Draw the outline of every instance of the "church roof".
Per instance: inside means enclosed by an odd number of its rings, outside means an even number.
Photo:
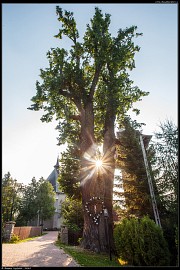
[[[142,134],[141,133],[143,141],[145,149],[147,149],[149,144],[152,137],[152,135],[148,135]],[[122,133],[123,135],[124,131],[125,130],[121,130],[123,131],[117,132],[117,139],[120,140],[121,136]],[[136,130],[137,134],[141,134],[140,133],[137,129],[137,132]]]
[[[58,184],[57,180],[59,172],[59,161],[57,157],[57,161],[55,166],[54,164],[54,169],[48,177],[47,180],[51,183],[53,187],[55,192],[56,192],[60,191],[58,189]]]

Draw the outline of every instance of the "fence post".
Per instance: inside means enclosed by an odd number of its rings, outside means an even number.
[[[3,237],[5,242],[10,242],[12,235],[13,235],[14,227],[16,223],[17,222],[11,221],[9,221],[5,223],[4,234],[4,236]]]
[[[61,233],[60,234],[61,242],[65,244],[68,244],[68,228],[65,226],[61,226]]]

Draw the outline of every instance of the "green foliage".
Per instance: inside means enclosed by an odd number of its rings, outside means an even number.
[[[18,235],[13,234],[11,237],[10,242],[11,243],[16,243],[20,241],[20,239]]]
[[[178,209],[178,128],[174,125],[172,121],[167,120],[163,123],[160,123],[160,131],[155,133],[155,140],[153,144],[156,155],[156,160],[153,169],[157,171],[156,180],[161,199],[167,210],[172,213],[177,217]],[[177,218],[176,219],[177,224]]]
[[[51,218],[53,216],[55,208],[54,206],[55,200],[55,192],[54,192],[52,184],[42,178],[39,181],[39,185],[38,194],[36,198],[35,203],[36,204],[40,214],[40,223],[43,223],[43,219],[44,220]]]
[[[64,223],[71,231],[75,232],[82,231],[83,227],[83,211],[82,202],[72,197],[70,198],[66,197],[65,201],[62,204],[62,212],[64,219]]]
[[[72,196],[77,199],[81,199],[80,184],[79,178],[80,170],[80,158],[77,151],[76,151],[74,146],[71,146],[67,147],[66,151],[62,153],[60,161],[60,173],[58,179],[61,189],[68,197],[72,197]]]
[[[35,202],[36,198],[38,194],[38,181],[33,177],[31,181],[31,183],[24,187],[22,201],[20,207],[20,212],[17,219],[17,223],[16,225],[20,226],[27,225],[28,221],[32,220],[33,218],[37,216],[37,206]]]
[[[119,133],[119,137],[117,141],[117,167],[122,171],[122,177],[120,177],[119,182],[122,183],[124,192],[123,193],[125,200],[124,216],[130,217],[131,216],[141,217],[145,215],[148,215],[153,218],[152,206],[151,199],[149,191],[148,181],[144,164],[144,161],[141,147],[139,137],[140,132],[137,128],[137,123],[133,123],[130,119],[126,118],[123,127],[124,127],[123,131]]]
[[[154,158],[152,164],[152,168],[157,188],[159,194],[160,208],[160,215],[162,227],[163,227],[164,235],[168,243],[169,248],[171,255],[171,265],[176,265],[177,258],[178,254],[178,248],[176,245],[175,234],[176,228],[178,225],[178,162],[178,128],[171,120],[167,120],[159,124],[159,131],[154,133],[154,139],[151,146],[151,150],[155,153]]]
[[[163,235],[163,230],[158,226],[154,223],[154,221],[147,219],[149,218],[143,218],[141,222],[142,232],[144,236],[145,241],[144,242],[144,246],[145,250],[143,258],[147,266],[148,265],[169,265],[169,257],[170,257],[167,243]]]
[[[47,181],[42,178],[38,181],[37,182],[35,178],[33,178],[30,184],[27,185],[24,189],[22,200],[16,225],[21,226],[27,225],[27,222],[37,218],[39,212],[39,219],[40,217],[39,223],[43,223],[43,220],[45,220],[49,218],[53,215],[55,209],[54,207],[55,197],[55,193],[51,184]]]
[[[79,237],[77,241],[78,243],[80,245],[83,239],[81,236],[80,239]]]
[[[114,232],[114,239],[116,250],[120,259],[127,262],[128,265],[139,266],[169,266],[169,252],[168,248],[167,243],[163,235],[163,232],[161,228],[155,224],[155,222],[146,216],[141,219],[132,218],[130,219],[123,219],[121,223],[116,225]]]
[[[127,70],[132,70],[135,66],[134,55],[141,49],[133,43],[133,39],[143,34],[137,32],[137,26],[132,26],[123,30],[119,30],[116,37],[112,37],[109,31],[110,19],[110,14],[103,15],[102,11],[96,7],[94,15],[87,27],[82,42],[78,42],[79,36],[75,19],[72,12],[64,11],[57,5],[56,12],[60,26],[59,32],[55,37],[61,39],[65,36],[69,38],[72,45],[69,51],[63,48],[52,48],[48,51],[47,56],[49,63],[49,67],[39,72],[43,83],[36,82],[36,95],[31,99],[33,103],[29,109],[36,111],[42,109],[47,113],[40,119],[47,122],[52,121],[54,114],[59,123],[57,127],[59,131],[59,144],[69,143],[74,136],[78,139],[80,134],[82,125],[81,118],[83,114],[83,110],[86,110],[87,103],[93,103],[94,125],[94,130],[97,141],[102,141],[103,136],[105,121],[109,116],[109,111],[112,111],[111,116],[115,120],[115,115],[118,122],[120,122],[129,109],[133,107],[133,103],[140,100],[141,97],[149,94],[148,92],[142,91],[136,86],[133,86],[133,81],[130,80]]]
[[[19,183],[10,176],[12,175],[8,172],[2,179],[2,218],[3,222],[15,220],[18,213],[22,198],[21,199],[22,195],[23,185]]]

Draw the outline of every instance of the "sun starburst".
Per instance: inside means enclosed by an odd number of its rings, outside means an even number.
[[[96,160],[95,165],[96,163],[96,167],[100,168],[103,164],[102,160],[98,160],[100,159]]]
[[[86,152],[85,152],[83,157],[85,161],[87,164],[82,168],[81,173],[81,185],[84,185],[90,178],[100,174],[102,175],[108,172],[112,172],[112,167],[111,160],[112,152],[108,150],[104,156],[101,150],[95,145],[94,145]]]

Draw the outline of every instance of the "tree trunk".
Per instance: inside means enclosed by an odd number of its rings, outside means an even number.
[[[112,246],[112,232],[113,227],[112,206],[113,187],[114,173],[114,131],[112,121],[108,121],[107,128],[104,139],[104,158],[108,160],[108,165],[105,169],[104,174],[96,168],[95,164],[92,164],[92,159],[96,153],[96,148],[94,136],[94,125],[93,112],[91,104],[89,104],[84,112],[83,118],[81,118],[81,141],[82,159],[81,166],[82,164],[81,178],[82,200],[84,215],[83,240],[81,244],[83,248],[91,250],[97,252],[107,252],[110,247],[108,242],[110,241]],[[108,220],[106,219],[104,209],[108,209]],[[87,153],[88,159],[84,158]],[[107,224],[107,220],[108,222],[108,227]],[[108,126],[109,124],[112,126]]]
[[[105,126],[105,130],[103,147],[104,157],[104,161],[107,166],[106,172],[104,175],[105,187],[105,196],[104,194],[105,200],[105,204],[108,211],[108,223],[109,229],[108,227],[109,235],[109,249],[114,249],[113,232],[114,223],[113,222],[113,211],[112,213],[113,207],[113,188],[114,182],[115,162],[115,158],[114,160],[115,152],[115,135],[114,131],[115,113],[114,113],[112,108],[110,107],[106,114]]]
[[[92,102],[89,102],[86,106],[83,112],[81,112],[81,151],[82,155],[81,164],[81,182],[82,200],[84,215],[84,221],[83,236],[82,247],[97,252],[106,251],[108,246],[107,241],[105,225],[104,210],[105,206],[104,201],[105,187],[105,183],[103,178],[100,174],[92,160],[95,156],[96,152],[96,147],[94,135],[94,119]],[[85,157],[88,156],[88,158]]]

